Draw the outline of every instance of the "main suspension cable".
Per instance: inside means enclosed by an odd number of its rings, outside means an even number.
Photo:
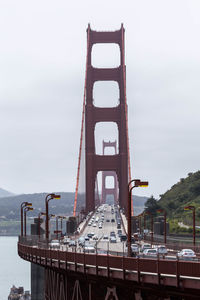
[[[87,37],[87,48],[86,63],[85,78],[84,89],[83,104],[82,115],[81,130],[80,143],[79,152],[78,163],[77,176],[75,193],[74,206],[73,212],[73,216],[76,216],[77,201],[78,195],[79,180],[80,174],[81,155],[82,151],[83,137],[84,124],[85,116],[85,112],[86,94],[87,74],[88,59],[89,45],[89,39],[90,27],[88,28]]]

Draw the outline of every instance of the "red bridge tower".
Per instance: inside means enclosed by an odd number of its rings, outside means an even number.
[[[85,130],[86,146],[86,211],[88,212],[95,209],[95,182],[98,171],[111,171],[116,173],[117,175],[119,186],[119,205],[127,210],[127,195],[128,173],[128,151],[127,116],[126,98],[125,89],[125,74],[124,51],[124,29],[122,25],[120,30],[112,32],[99,32],[91,30],[90,26],[88,26],[87,34],[88,40],[87,60],[86,95],[85,120],[86,124]],[[95,141],[94,137],[95,125],[99,122],[115,122],[118,128],[119,146],[119,154],[111,155],[96,155],[95,150]],[[91,64],[91,54],[93,45],[97,43],[115,43],[119,45],[120,57],[120,66],[116,68],[94,68]],[[93,103],[93,86],[96,81],[116,81],[119,87],[120,97],[118,106],[110,108],[103,108],[95,107]]]

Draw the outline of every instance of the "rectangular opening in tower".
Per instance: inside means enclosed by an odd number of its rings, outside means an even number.
[[[119,152],[118,148],[119,142],[118,144],[119,136],[118,138],[119,134],[117,124],[114,122],[98,122],[95,127],[95,153],[98,155],[103,155],[102,146],[102,141],[104,140],[105,142],[116,141],[116,154],[120,153]],[[115,154],[114,152],[113,155]]]
[[[115,81],[97,81],[94,83],[93,92],[93,102],[94,106],[99,107],[115,107],[119,105],[119,86],[117,82]]]
[[[120,49],[118,44],[111,43],[105,44],[97,43],[99,44],[94,44],[92,48],[92,66],[98,68],[114,68],[119,66],[120,64]]]

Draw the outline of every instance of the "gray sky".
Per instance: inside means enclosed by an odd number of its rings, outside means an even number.
[[[84,80],[86,48],[86,29],[89,21],[93,30],[118,30],[123,21],[126,32],[127,96],[129,112],[129,132],[131,155],[132,177],[149,180],[150,184],[149,189],[137,189],[136,194],[149,196],[162,194],[181,178],[186,176],[188,172],[196,172],[199,168],[199,151],[200,145],[199,134],[200,120],[199,116],[200,76],[200,2],[191,0],[123,1],[112,0],[90,1],[54,1],[0,0],[0,136],[1,140],[0,155],[0,187],[15,193],[28,193],[48,191],[74,191],[77,167]],[[102,66],[106,63],[115,63],[119,60],[116,48],[111,48],[114,52],[95,48],[93,62]],[[107,129],[103,126],[97,129],[99,143],[96,147],[101,151],[101,139],[115,139],[115,130],[111,128],[109,138]],[[97,103],[103,96],[103,88],[96,86],[95,90]],[[113,89],[109,94],[116,98],[118,93]]]

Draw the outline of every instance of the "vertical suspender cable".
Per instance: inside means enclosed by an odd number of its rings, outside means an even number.
[[[73,216],[76,216],[77,200],[78,195],[78,191],[80,172],[81,155],[82,151],[83,135],[84,126],[85,112],[86,94],[87,75],[88,58],[89,46],[89,41],[90,27],[88,27],[87,38],[87,48],[86,65],[85,76],[84,91],[83,102],[82,117],[81,128],[80,145],[79,149],[78,166],[77,173],[76,186],[74,203]]]

